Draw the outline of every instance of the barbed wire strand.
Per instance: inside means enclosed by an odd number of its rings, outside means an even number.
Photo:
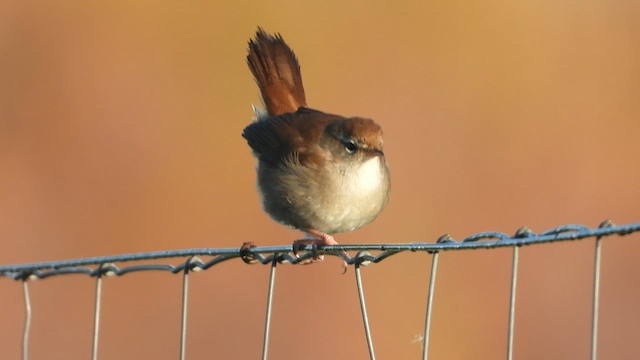
[[[263,342],[262,359],[267,360],[269,343],[270,329],[274,288],[277,262],[278,257],[274,255],[271,264],[268,286],[267,301],[265,314],[265,318],[264,333]]]
[[[426,311],[424,331],[423,338],[423,360],[427,360],[428,356],[428,352],[430,333],[431,320],[436,278],[437,269],[438,263],[439,252],[432,252],[432,261],[429,281],[428,290]]]
[[[509,310],[508,329],[507,352],[507,359],[512,360],[513,358],[514,325],[515,321],[516,290],[518,269],[519,255],[519,246],[513,246],[513,254],[511,274],[510,295]]]
[[[363,263],[359,261],[354,264],[355,266],[355,274],[356,282],[362,314],[365,333],[367,343],[370,357],[371,360],[376,360],[373,344],[367,312],[364,291],[362,283],[361,274],[360,268]]]
[[[27,277],[22,280],[23,293],[25,310],[25,318],[23,334],[22,345],[22,360],[28,360],[28,351],[29,343],[30,331],[32,320],[32,311],[30,295],[28,286]]]
[[[92,360],[98,360],[99,331],[101,310],[102,294],[102,287],[103,275],[101,271],[100,271],[103,266],[102,264],[97,268],[96,283],[95,293],[94,308],[94,322],[93,327],[92,350]]]

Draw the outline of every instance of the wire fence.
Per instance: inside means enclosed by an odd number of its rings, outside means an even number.
[[[614,235],[625,235],[640,231],[640,222],[620,225],[607,220],[595,228],[579,225],[565,225],[537,234],[525,227],[518,229],[513,236],[500,232],[483,232],[472,235],[458,242],[448,235],[443,235],[434,243],[415,243],[344,245],[327,246],[320,248],[307,246],[294,253],[292,246],[256,246],[248,242],[239,248],[204,248],[140,253],[25,264],[0,266],[0,276],[22,282],[25,316],[22,340],[22,360],[28,359],[29,341],[32,318],[29,280],[74,274],[85,274],[96,279],[93,328],[92,359],[98,359],[102,292],[102,280],[104,276],[119,276],[142,271],[164,271],[176,274],[182,273],[182,289],[180,348],[180,359],[186,359],[187,324],[189,279],[190,271],[202,271],[229,260],[239,259],[249,264],[259,263],[270,265],[263,337],[262,359],[268,358],[271,317],[277,265],[284,263],[298,264],[305,263],[326,255],[340,257],[346,266],[353,266],[370,360],[376,358],[366,307],[366,299],[360,267],[381,262],[393,255],[404,252],[428,252],[432,257],[427,296],[426,315],[422,337],[423,346],[422,359],[428,359],[431,320],[437,276],[439,252],[472,249],[486,249],[509,247],[513,248],[506,348],[507,360],[513,359],[514,325],[517,288],[519,247],[529,245],[595,238],[595,249],[592,299],[591,360],[597,359],[598,324],[601,256],[602,238]],[[177,265],[161,264],[143,264],[146,260],[185,258],[184,262]],[[200,256],[213,257],[207,261],[201,261]]]

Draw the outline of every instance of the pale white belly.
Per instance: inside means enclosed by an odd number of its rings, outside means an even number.
[[[326,227],[329,233],[353,231],[365,225],[373,220],[386,204],[388,188],[388,175],[386,166],[380,157],[373,157],[357,168],[345,171],[334,184],[335,194],[330,202],[325,202],[325,207],[317,210],[319,215],[326,220]]]

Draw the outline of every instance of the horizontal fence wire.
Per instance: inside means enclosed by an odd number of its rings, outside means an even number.
[[[239,248],[210,248],[141,253],[15,265],[0,266],[0,276],[22,281],[25,313],[22,349],[22,360],[28,360],[29,339],[31,323],[31,304],[28,284],[30,279],[40,279],[69,274],[85,274],[96,278],[92,359],[98,360],[99,327],[101,308],[102,277],[108,275],[122,275],[142,271],[164,271],[183,274],[180,340],[180,359],[186,359],[186,341],[189,277],[189,271],[205,270],[228,260],[239,258],[246,263],[271,264],[268,287],[262,354],[262,360],[268,359],[269,337],[276,269],[277,263],[306,264],[325,255],[339,256],[347,265],[353,265],[355,269],[356,284],[362,315],[365,336],[371,360],[375,360],[374,344],[367,311],[360,267],[372,263],[378,263],[393,255],[403,252],[427,252],[433,255],[429,280],[424,329],[422,360],[428,360],[431,317],[434,299],[438,257],[440,251],[472,249],[488,249],[502,247],[512,247],[513,253],[508,314],[506,359],[513,360],[514,326],[519,247],[527,245],[591,238],[596,239],[593,291],[591,359],[596,360],[597,355],[598,318],[601,252],[601,238],[614,235],[625,235],[640,231],[640,223],[617,225],[607,220],[594,229],[581,225],[565,225],[537,234],[525,227],[519,228],[513,236],[498,232],[484,232],[471,235],[461,241],[456,241],[446,233],[433,243],[374,244],[362,245],[340,245],[320,247],[308,246],[293,253],[292,246],[276,246],[258,247],[251,243],[245,243]],[[170,258],[187,258],[180,265],[155,264],[138,264],[139,262]],[[212,256],[211,260],[204,262],[198,256]],[[346,251],[358,251],[353,257]],[[114,265],[127,262],[136,264]]]
[[[300,249],[298,254],[293,254],[292,245],[276,246],[259,246],[243,248],[201,248],[138,253],[67,260],[0,266],[0,276],[20,280],[28,278],[44,278],[69,274],[84,274],[94,277],[105,275],[114,275],[121,276],[129,273],[143,271],[165,271],[177,274],[183,272],[186,265],[191,270],[205,270],[220,263],[238,258],[250,263],[270,264],[274,259],[278,262],[295,264],[304,263],[321,255],[329,255],[341,257],[347,265],[364,263],[378,263],[393,255],[403,252],[431,252],[458,250],[485,249],[504,247],[522,246],[616,235],[625,235],[640,231],[640,222],[618,225],[606,220],[598,228],[590,228],[586,226],[573,224],[560,226],[537,234],[526,227],[519,228],[513,236],[500,232],[482,232],[471,235],[458,242],[447,234],[443,235],[433,243],[422,242],[350,245],[335,245],[318,248],[308,245]],[[171,258],[193,258],[177,265],[163,264],[150,264],[116,265],[116,263],[126,263]],[[197,256],[211,256],[210,260],[204,262]],[[357,251],[356,256],[350,256],[346,251]]]

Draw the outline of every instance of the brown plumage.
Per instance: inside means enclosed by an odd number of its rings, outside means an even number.
[[[247,57],[248,65],[259,87],[269,115],[277,115],[294,112],[299,108],[307,106],[299,65],[295,55],[279,34],[273,36],[265,32],[262,28],[258,28],[255,39],[249,40],[249,51]]]
[[[258,185],[265,211],[275,220],[303,231],[317,238],[314,242],[323,245],[337,244],[330,234],[353,231],[367,224],[377,217],[387,203],[390,185],[389,174],[383,151],[382,128],[372,120],[358,117],[345,117],[307,108],[306,100],[298,62],[293,52],[279,35],[272,36],[259,27],[255,38],[249,41],[248,64],[260,90],[269,115],[262,116],[245,128],[242,134],[258,159]]]

